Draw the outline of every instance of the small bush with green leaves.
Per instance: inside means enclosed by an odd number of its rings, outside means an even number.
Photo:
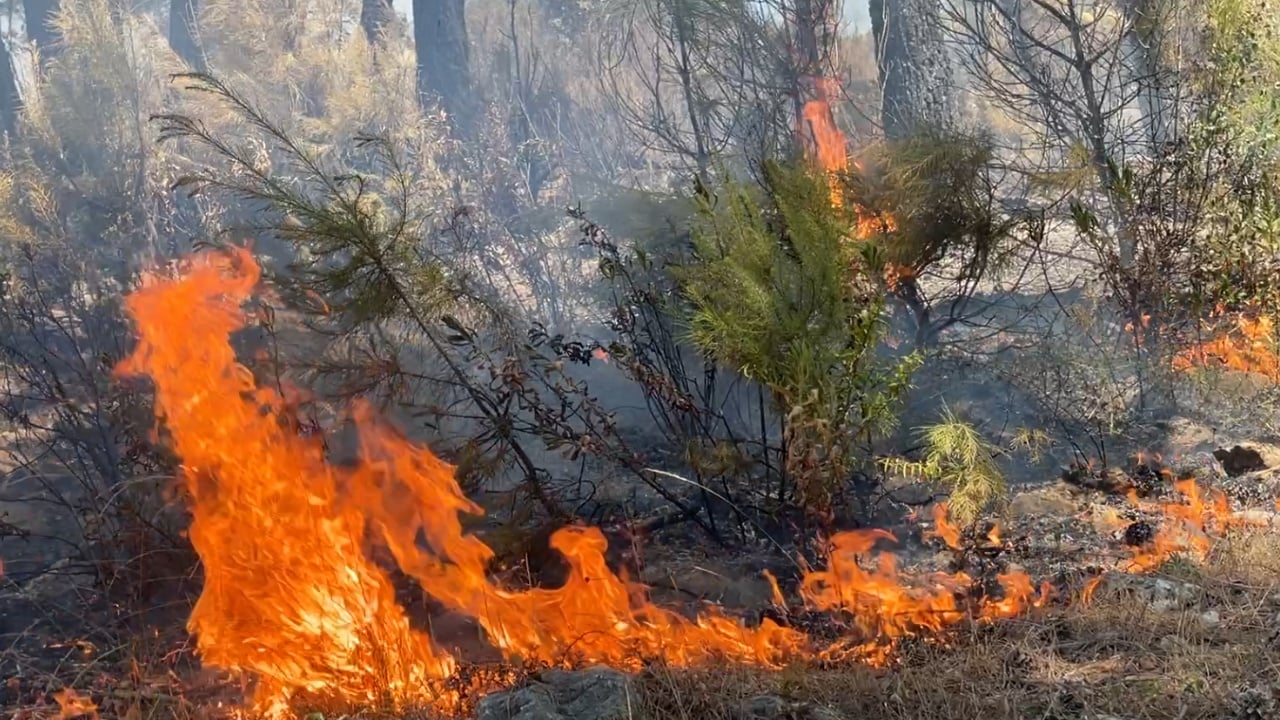
[[[919,362],[915,355],[887,367],[874,354],[883,333],[883,300],[876,281],[881,266],[877,246],[849,237],[857,221],[831,201],[826,179],[806,169],[770,163],[765,170],[761,189],[727,182],[718,194],[705,196],[693,228],[694,259],[676,272],[689,308],[689,332],[694,345],[720,363],[766,386],[784,423],[786,469],[803,505],[824,514],[836,490],[855,466],[854,444],[888,428],[894,421],[893,405]]]
[[[1201,290],[1198,300],[1207,307],[1253,305],[1272,311],[1280,311],[1280,194],[1280,108],[1274,88],[1280,81],[1280,22],[1260,4],[1241,0],[1212,0],[1208,4],[1207,51],[1211,58],[1198,81],[1206,100],[1197,121],[1191,125],[1191,141],[1220,171],[1207,183],[1210,192],[1205,239],[1193,257]]]
[[[1006,493],[1006,481],[995,459],[1002,453],[1001,449],[985,440],[974,426],[955,417],[948,408],[944,410],[941,422],[921,428],[919,432],[925,448],[923,459],[914,462],[898,459],[887,460],[882,463],[888,470],[942,484],[950,488],[951,492],[947,507],[950,517],[964,524],[972,524],[992,501]]]

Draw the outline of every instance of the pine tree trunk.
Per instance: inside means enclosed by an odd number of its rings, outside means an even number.
[[[825,113],[834,128],[834,119],[831,104],[836,76],[838,27],[840,13],[839,0],[792,0],[788,8],[789,14],[788,21],[794,42],[792,53],[797,85],[794,92],[797,127],[802,145],[808,141],[808,129],[804,127],[804,106],[815,99],[826,104]]]
[[[454,132],[464,136],[471,133],[471,109],[469,99],[469,54],[465,12],[465,0],[413,0],[414,39],[417,64],[417,86],[419,101],[425,108],[437,102],[447,114]]]
[[[16,136],[22,101],[16,81],[16,75],[11,53],[6,41],[0,40],[0,52],[3,56],[0,60],[0,130],[12,138]]]
[[[378,42],[385,27],[390,23],[394,16],[392,0],[362,0],[360,19],[361,26],[371,45]]]
[[[923,128],[946,128],[954,122],[955,112],[950,65],[941,29],[937,23],[942,14],[937,0],[869,0],[882,96],[881,118],[886,137],[892,140],[901,139]]]
[[[206,69],[203,52],[199,40],[197,21],[199,10],[199,0],[170,0],[169,43],[174,52],[192,69],[203,73]]]
[[[23,0],[23,7],[27,38],[35,44],[39,52],[40,61],[42,66],[51,58],[57,54],[57,32],[53,25],[52,21],[59,9],[60,0]]]

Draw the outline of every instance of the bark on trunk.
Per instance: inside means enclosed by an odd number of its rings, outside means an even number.
[[[413,0],[414,38],[417,63],[417,88],[420,103],[426,108],[438,101],[449,117],[454,132],[464,136],[471,132],[471,109],[469,99],[469,59],[468,40],[465,16],[465,0]]]
[[[394,17],[394,12],[392,0],[362,0],[361,8],[360,23],[371,45],[379,41],[384,30]]]
[[[802,145],[812,142],[804,117],[805,104],[817,100],[826,103],[824,112],[834,128],[834,117],[831,104],[837,77],[837,44],[840,12],[839,0],[793,0],[789,8],[788,24],[792,34],[794,70],[797,82],[794,93],[796,125]]]
[[[954,121],[955,110],[949,59],[938,19],[942,16],[937,0],[869,0],[882,96],[881,118],[886,137],[892,140],[905,138],[919,129],[948,127]]]
[[[198,72],[204,72],[206,68],[203,51],[199,39],[197,20],[199,9],[199,0],[170,0],[169,42],[172,49],[189,67]]]

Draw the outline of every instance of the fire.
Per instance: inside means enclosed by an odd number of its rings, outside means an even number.
[[[848,169],[848,157],[846,149],[846,138],[836,124],[830,102],[835,90],[835,82],[828,78],[817,78],[813,84],[815,97],[804,104],[801,111],[801,136],[808,135],[811,142],[810,149],[814,161],[820,169],[830,173],[839,173]],[[833,187],[832,199],[835,204],[840,204],[839,194]],[[808,134],[802,131],[807,128]]]
[[[1221,332],[1211,340],[1196,345],[1178,354],[1173,361],[1176,369],[1186,370],[1215,364],[1233,370],[1256,373],[1265,376],[1274,382],[1280,382],[1280,358],[1275,351],[1280,344],[1276,336],[1273,319],[1267,316],[1250,317],[1242,315],[1235,319],[1235,329]]]
[[[99,717],[98,707],[91,699],[81,695],[73,689],[65,688],[53,694],[53,698],[59,707],[59,720],[69,720],[88,717],[95,719]]]
[[[1243,526],[1248,522],[1233,514],[1227,496],[1219,490],[1212,490],[1206,495],[1192,477],[1175,483],[1175,489],[1185,502],[1161,503],[1157,509],[1161,519],[1161,526],[1150,541],[1135,550],[1133,556],[1121,565],[1121,569],[1130,572],[1148,572],[1157,568],[1170,558],[1177,555],[1187,555],[1200,562],[1207,556],[1214,538],[1235,527]],[[1136,493],[1130,492],[1129,501],[1136,507],[1140,506]]]
[[[843,207],[843,199],[838,175],[847,171],[850,164],[847,148],[847,139],[836,123],[830,100],[836,95],[836,82],[830,78],[814,78],[812,83],[814,97],[803,104],[798,121],[797,133],[801,138],[812,161],[821,170],[829,174],[830,195],[833,206]],[[867,239],[879,234],[891,232],[896,229],[896,223],[891,216],[857,205],[854,209],[856,216],[856,238]],[[861,169],[856,161],[853,167]]]
[[[805,573],[798,593],[806,608],[849,615],[857,632],[833,646],[820,647],[799,631],[766,619],[752,628],[714,606],[693,619],[651,603],[644,589],[613,572],[605,563],[606,539],[597,528],[563,527],[550,541],[571,569],[563,587],[517,591],[499,587],[485,572],[493,551],[476,536],[465,533],[459,516],[482,511],[461,492],[450,465],[403,437],[365,405],[356,406],[351,417],[359,438],[357,461],[340,466],[329,462],[319,439],[290,430],[287,399],[271,387],[257,385],[249,370],[237,362],[229,337],[246,324],[242,306],[255,291],[261,272],[248,251],[202,254],[186,262],[177,277],[149,276],[125,301],[140,336],[135,352],[116,369],[119,374],[151,377],[166,440],[182,460],[182,477],[191,518],[189,536],[203,563],[205,586],[188,622],[204,663],[257,677],[253,710],[283,716],[293,698],[307,694],[350,703],[454,703],[460,660],[408,621],[386,570],[371,559],[371,549],[381,548],[441,606],[475,621],[505,658],[559,665],[602,663],[629,670],[650,659],[681,667],[727,661],[775,668],[793,660],[851,656],[882,663],[900,638],[932,633],[969,617],[1004,618],[1040,601],[1029,578],[1019,572],[1001,576],[1002,595],[966,601],[972,581],[963,574],[903,578],[889,553],[881,553],[870,568],[862,567],[879,541],[893,538],[882,531],[842,533],[831,538],[827,569]]]

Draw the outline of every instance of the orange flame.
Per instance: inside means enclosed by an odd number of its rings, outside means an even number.
[[[830,100],[836,93],[836,82],[830,78],[813,78],[813,98],[803,104],[797,123],[797,133],[801,138],[812,161],[821,170],[827,173],[832,206],[843,207],[843,194],[838,176],[849,169],[849,161],[846,137],[836,124]],[[854,237],[863,241],[881,234],[893,232],[897,228],[895,219],[889,214],[875,212],[861,205],[855,205],[853,209],[856,217]],[[889,289],[894,290],[901,281],[914,277],[914,270],[908,266],[889,263],[884,268],[883,279]],[[854,166],[861,169],[855,161]]]
[[[70,688],[66,688],[54,693],[53,698],[59,707],[59,720],[70,720],[87,716],[97,719],[99,716],[98,707],[91,699],[82,695]]]
[[[1173,360],[1174,368],[1185,371],[1214,364],[1233,370],[1256,373],[1265,376],[1274,382],[1280,382],[1280,358],[1275,351],[1280,344],[1277,339],[1272,319],[1266,316],[1250,317],[1242,315],[1236,318],[1234,329],[1221,332],[1211,340],[1196,345],[1177,354]]]
[[[461,527],[460,514],[482,512],[460,491],[451,466],[404,438],[362,404],[352,413],[359,440],[358,462],[340,467],[327,462],[320,439],[295,433],[286,419],[289,403],[273,388],[260,386],[236,358],[229,339],[247,320],[241,308],[255,290],[261,271],[246,250],[203,255],[187,261],[178,277],[150,276],[125,301],[141,337],[135,351],[116,370],[121,374],[149,376],[155,384],[156,408],[181,465],[192,519],[189,534],[204,566],[205,586],[188,623],[204,663],[257,676],[253,710],[282,716],[296,695],[317,695],[355,704],[391,698],[400,703],[455,703],[444,682],[457,676],[459,660],[411,625],[385,570],[370,559],[370,545],[380,547],[438,603],[479,623],[489,643],[508,657],[559,665],[602,663],[629,669],[653,658],[678,667],[728,661],[776,667],[793,659],[850,656],[882,663],[900,638],[934,632],[967,617],[1003,618],[1039,601],[1028,577],[1018,572],[1002,576],[1003,596],[964,602],[971,580],[962,574],[904,578],[896,570],[893,556],[883,552],[869,571],[860,561],[887,532],[850,532],[834,536],[826,570],[805,573],[799,595],[809,609],[837,611],[853,617],[856,634],[824,649],[798,631],[767,620],[752,628],[714,607],[692,619],[650,603],[643,588],[615,574],[605,563],[606,540],[598,528],[564,527],[550,541],[571,569],[562,588],[515,591],[498,587],[485,571],[494,551]]]
[[[1203,560],[1211,548],[1213,539],[1234,527],[1245,525],[1247,521],[1233,515],[1228,498],[1219,490],[1211,489],[1206,497],[1193,477],[1175,482],[1175,489],[1186,502],[1163,503],[1157,507],[1163,523],[1150,542],[1134,550],[1133,557],[1121,565],[1121,569],[1130,572],[1148,572],[1156,569],[1170,558],[1179,555],[1187,555],[1198,561]],[[1130,503],[1139,506],[1137,495],[1131,491],[1129,497]]]

